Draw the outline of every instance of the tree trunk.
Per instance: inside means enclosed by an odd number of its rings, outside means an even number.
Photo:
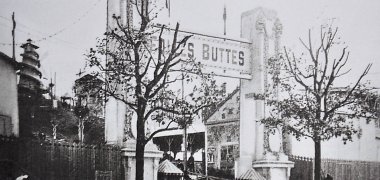
[[[143,142],[139,142],[139,140],[137,140],[136,145],[136,180],[144,180],[144,156],[145,144]]]
[[[136,149],[136,180],[144,180],[144,160],[145,142],[145,125],[143,119],[143,115],[138,114],[137,123],[137,130]]]
[[[314,180],[321,180],[321,141],[319,140],[314,140],[315,155],[314,168]]]

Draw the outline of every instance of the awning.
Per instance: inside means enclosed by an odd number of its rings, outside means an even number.
[[[205,131],[205,126],[202,124],[193,124],[187,128],[187,134],[204,133]],[[183,129],[172,129],[174,130],[169,130],[157,133],[154,137],[163,137],[167,136],[182,135],[183,133]]]
[[[168,160],[167,159],[160,163],[160,164],[158,168],[158,173],[161,173],[167,175],[175,175],[179,176],[183,175],[183,174],[182,170],[181,170]]]

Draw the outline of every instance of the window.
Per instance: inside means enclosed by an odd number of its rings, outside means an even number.
[[[234,108],[229,108],[228,110],[228,114],[233,114],[233,112]]]
[[[233,169],[235,160],[235,157],[237,157],[238,151],[237,147],[238,145],[234,144],[236,145],[226,145],[221,147],[220,152],[220,168],[223,169]]]
[[[214,163],[214,154],[212,153],[208,153],[207,160],[208,163]]]
[[[231,135],[227,135],[226,141],[229,142],[233,141],[232,140]]]
[[[6,116],[0,115],[0,135],[6,136],[10,136],[12,133],[12,127],[11,118],[8,116]]]
[[[207,157],[207,162],[210,163],[214,163],[214,156],[215,148],[214,147],[210,147],[208,148]]]
[[[234,160],[233,153],[234,155],[233,150],[233,145],[228,145],[230,146],[222,146],[221,151],[221,161],[233,162]]]

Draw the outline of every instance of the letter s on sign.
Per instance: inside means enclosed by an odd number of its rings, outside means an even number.
[[[192,43],[188,43],[188,58],[193,58],[194,56],[194,44]]]
[[[239,51],[239,65],[242,66],[244,65],[244,52],[243,51]]]

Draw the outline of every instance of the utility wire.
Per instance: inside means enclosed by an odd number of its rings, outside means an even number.
[[[34,41],[35,42],[39,42],[47,40],[56,36],[60,34],[68,29],[72,26],[76,25],[77,24],[85,18],[89,13],[90,12],[98,5],[101,0],[98,0],[84,13],[77,19],[73,21],[73,22],[62,28],[58,31],[54,33],[50,34],[46,36],[39,36],[43,38],[40,38]],[[48,33],[43,33],[41,32],[28,27],[26,25],[22,25],[29,29],[43,34],[47,34]],[[6,46],[10,46],[13,44],[11,43],[1,43],[0,41],[0,45]],[[10,19],[6,18],[7,17],[0,16],[0,18],[5,19],[9,21],[11,21]],[[23,43],[17,43],[14,45],[20,45]],[[18,24],[20,23],[18,22],[17,22]],[[28,34],[30,34],[29,31]],[[61,41],[63,41],[62,39]]]
[[[57,37],[52,37],[52,39],[47,39],[47,41],[49,41],[53,39],[60,41],[64,43],[69,47],[74,49],[78,49],[79,47],[74,44],[74,43],[61,39]],[[25,34],[30,36],[31,35],[30,31],[24,29],[16,28],[15,30],[18,32]],[[0,25],[2,25],[6,26],[10,28],[13,28],[10,25],[0,22]],[[5,43],[0,43],[0,46],[9,46],[9,44]],[[44,37],[45,36],[41,35],[34,34],[34,36],[36,36],[40,38]],[[31,30],[35,31],[37,30],[34,30],[25,26],[26,28]],[[39,33],[47,35],[47,33],[43,33],[41,32]],[[16,45],[20,45],[20,43],[16,43]],[[19,23],[18,24],[19,26]]]

